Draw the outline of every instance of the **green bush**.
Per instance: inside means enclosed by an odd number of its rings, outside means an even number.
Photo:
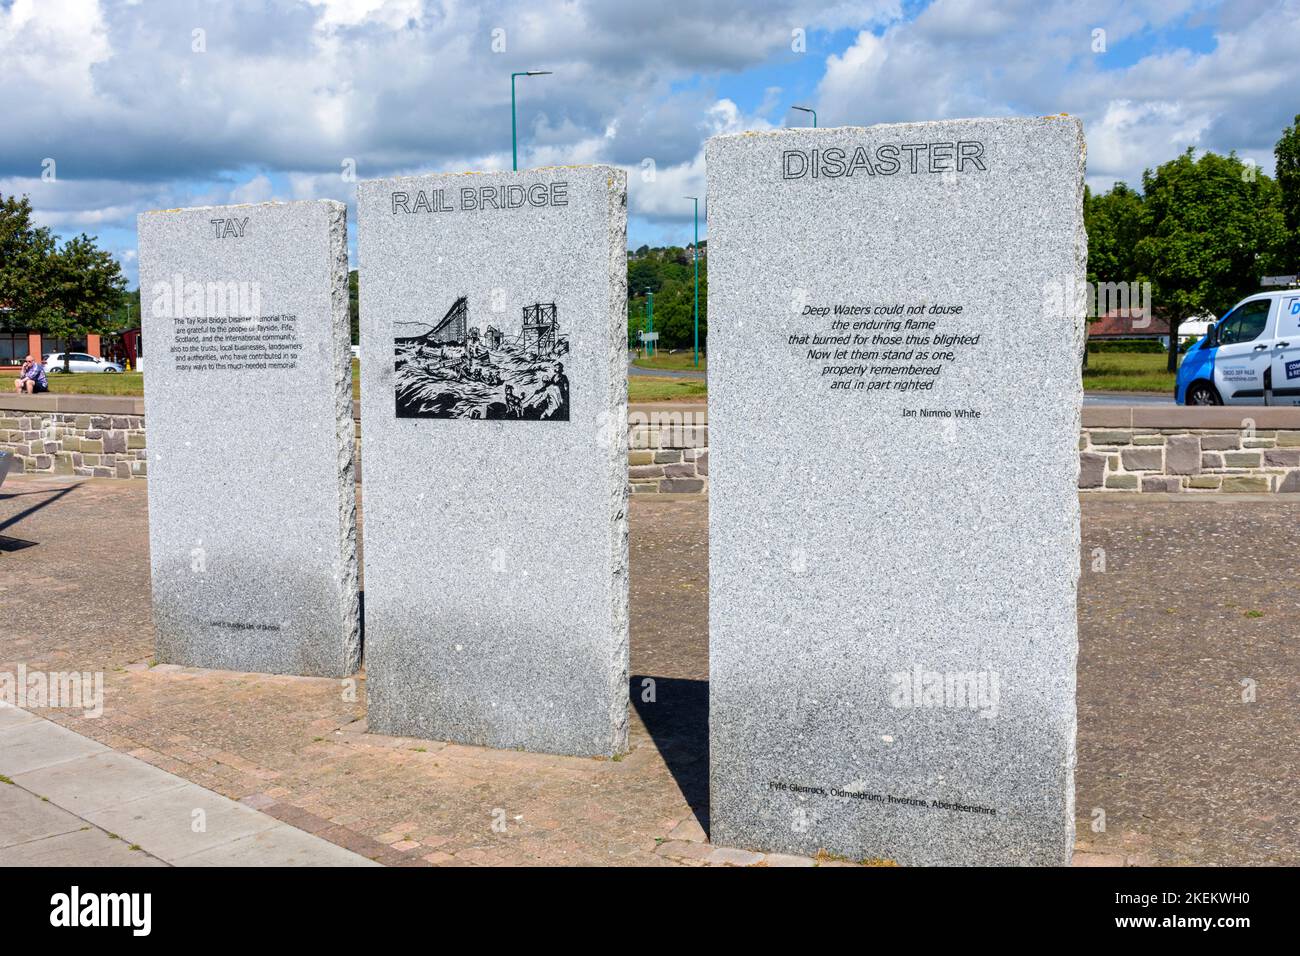
[[[1151,353],[1166,352],[1166,347],[1158,340],[1141,339],[1143,340],[1121,340],[1099,341],[1089,340],[1087,350],[1091,353],[1109,353],[1113,352],[1132,353]]]
[[[1143,354],[1167,353],[1166,347],[1157,340],[1122,340],[1120,341],[1088,341],[1088,350],[1089,354],[1110,353]],[[1179,353],[1184,352],[1199,339],[1193,339],[1179,343]]]

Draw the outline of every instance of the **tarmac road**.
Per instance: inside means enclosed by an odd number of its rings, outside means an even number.
[[[1117,406],[1158,406],[1175,404],[1174,394],[1152,393],[1117,392],[1085,392],[1084,405]]]
[[[708,374],[704,371],[682,370],[654,369],[634,366],[629,358],[628,375],[644,375],[658,377],[693,379],[706,379]]]

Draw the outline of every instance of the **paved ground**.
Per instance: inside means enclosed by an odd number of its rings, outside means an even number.
[[[707,844],[707,502],[696,499],[635,500],[632,506],[632,751],[619,762],[501,752],[364,733],[364,688],[336,681],[151,666],[144,483],[11,478],[0,492],[0,670],[105,670],[107,708],[98,719],[65,710],[43,714],[104,744],[362,855],[389,864],[593,863],[809,865],[809,860],[746,854]],[[1300,503],[1275,496],[1259,498],[1085,496],[1080,613],[1078,805],[1081,863],[1300,864],[1300,818],[1292,799],[1300,771],[1300,672],[1295,633],[1300,601],[1288,559],[1300,549]],[[654,679],[655,703],[641,700],[646,677]],[[1241,680],[1254,681],[1255,701],[1243,702]],[[1105,551],[1105,571],[1092,571],[1096,547]]]
[[[1081,845],[1098,851],[1130,854],[1142,862],[1216,864],[1300,864],[1300,812],[1294,800],[1300,773],[1300,593],[1293,557],[1300,552],[1300,502],[1278,495],[1199,498],[1169,494],[1158,501],[1109,495],[1085,497],[1080,605],[1078,822]],[[1092,815],[1098,809],[1105,811],[1106,833],[1091,832]],[[1092,572],[1093,549],[1104,549],[1105,572]]]
[[[287,825],[270,816],[219,795],[24,710],[9,706],[0,708],[0,866],[55,865],[100,866],[252,866],[374,866],[368,859]]]

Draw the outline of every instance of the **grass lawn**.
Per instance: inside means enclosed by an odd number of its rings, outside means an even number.
[[[634,366],[644,368],[678,371],[692,371],[696,370],[693,359],[693,352],[688,350],[673,353],[661,352],[649,357],[636,358],[633,362]],[[698,371],[703,372],[707,370],[707,356],[702,352],[699,357],[699,364]]]
[[[80,394],[142,397],[143,393],[143,373],[129,372],[120,374],[102,373],[47,374],[47,380],[51,394]],[[360,399],[359,386],[360,376],[358,363],[354,360],[352,364],[354,399]]]
[[[48,390],[53,394],[79,394],[139,397],[143,395],[143,374],[138,372],[118,373],[61,373],[47,374]]]
[[[1166,356],[1161,353],[1090,353],[1088,367],[1083,373],[1085,390],[1151,392],[1172,393],[1175,376],[1165,371]],[[123,396],[141,396],[143,392],[143,373],[104,374],[88,373],[67,374],[57,373],[47,377],[52,394],[89,394]],[[703,401],[707,395],[707,384],[702,380],[629,375],[629,402]],[[654,368],[690,368],[690,352],[654,356]],[[353,360],[353,398],[360,398],[360,364]]]
[[[707,384],[702,380],[630,375],[628,381],[629,402],[704,401],[707,395]]]
[[[707,393],[707,387],[703,381],[684,379],[673,379],[631,375],[629,379],[629,402],[699,401],[703,401]],[[360,400],[360,371],[359,364],[355,359],[352,364],[353,374],[353,396],[355,400]]]
[[[1176,373],[1166,372],[1167,356],[1161,353],[1089,352],[1088,365],[1083,371],[1083,384],[1086,391],[1141,391],[1171,394],[1174,388]]]

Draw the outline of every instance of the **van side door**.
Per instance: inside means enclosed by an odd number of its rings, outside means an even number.
[[[1225,405],[1264,404],[1264,378],[1273,361],[1270,318],[1275,301],[1272,297],[1245,300],[1219,323],[1218,346],[1214,361],[1214,383]]]
[[[1272,352],[1271,381],[1274,403],[1280,405],[1300,405],[1300,294],[1283,296],[1279,301],[1279,307],[1276,319],[1276,329]]]

